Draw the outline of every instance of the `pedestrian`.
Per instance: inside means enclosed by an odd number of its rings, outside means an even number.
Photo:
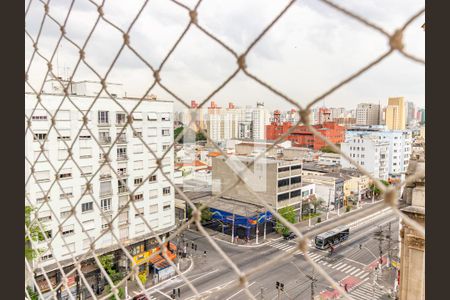
[[[195,244],[195,249],[193,250],[197,251],[197,244]]]
[[[204,251],[204,257],[208,256],[207,255],[207,251],[205,249]]]
[[[348,285],[347,282],[344,286],[345,291],[348,293]]]
[[[359,248],[361,251],[362,248],[362,244],[359,244]]]

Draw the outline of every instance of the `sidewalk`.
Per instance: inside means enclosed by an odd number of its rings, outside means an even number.
[[[262,236],[258,236],[258,244],[256,244],[256,239],[250,239],[248,242],[242,239],[238,239],[237,242],[233,243],[231,241],[231,236],[211,229],[204,227],[204,228],[211,237],[216,240],[222,242],[235,246],[251,248],[263,246],[270,242],[274,240],[280,239],[281,237],[280,235],[274,232],[270,233],[266,235],[266,239],[264,240]],[[200,232],[191,227],[190,231],[199,233],[197,232]]]

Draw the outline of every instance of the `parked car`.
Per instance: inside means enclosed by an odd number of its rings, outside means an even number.
[[[284,239],[287,240],[295,239],[297,236],[292,232],[289,233],[285,235],[284,234]]]

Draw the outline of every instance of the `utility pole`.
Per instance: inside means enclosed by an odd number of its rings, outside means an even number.
[[[311,227],[311,213],[310,202],[310,198],[308,198],[308,204],[309,216],[309,220],[308,227]]]
[[[388,234],[386,236],[388,240],[388,250],[387,263],[387,267],[390,267],[391,263],[391,222],[389,222],[388,227]]]
[[[382,248],[382,244],[383,238],[382,233],[383,235],[383,231],[381,227],[382,226],[379,226],[379,230],[374,233],[374,234],[376,237],[375,239],[379,241],[379,266],[381,270],[382,258],[383,253]]]
[[[261,287],[261,291],[260,294],[261,300],[265,299],[264,298],[264,287]]]
[[[266,239],[266,231],[267,217],[267,210],[265,211],[264,226],[264,236],[263,238],[265,242]]]
[[[331,194],[331,187],[329,190],[328,204],[326,218],[328,221],[329,217],[330,206]]]
[[[311,300],[314,300],[315,292],[314,287],[315,289],[315,285],[318,280],[315,276],[314,272],[314,268],[313,271],[312,275],[307,275],[305,276],[311,280]]]
[[[256,222],[256,244],[258,244],[258,239],[259,231],[258,229],[259,225],[258,227],[259,223],[259,214],[256,221]]]
[[[231,239],[232,244],[233,242],[234,244],[234,231],[235,215],[233,210],[232,228]]]

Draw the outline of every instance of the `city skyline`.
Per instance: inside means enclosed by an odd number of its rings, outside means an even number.
[[[364,27],[322,3],[307,1],[295,3],[283,17],[249,53],[246,60],[248,70],[296,101],[303,106],[380,55],[387,47],[384,37],[372,30]],[[237,65],[234,57],[195,28],[187,34],[180,45],[167,61],[160,75],[164,84],[179,97],[188,103],[192,100],[202,101],[234,71]],[[352,107],[361,102],[378,102],[391,97],[401,96],[419,106],[424,106],[424,73],[421,65],[406,60],[399,53],[395,53],[365,74],[324,99],[326,106],[343,107]],[[239,4],[239,9],[213,1],[200,4],[198,21],[238,53],[242,53],[283,7],[286,3],[248,1]],[[139,54],[154,68],[158,67],[189,21],[189,16],[183,9],[164,1],[154,1],[143,10],[141,17],[130,32],[130,42]],[[241,72],[211,99],[219,103],[226,101],[250,105],[260,100],[269,108],[289,109],[293,106]],[[388,32],[392,32],[421,7],[423,1],[396,1],[365,1],[360,3],[348,1],[345,6],[376,23],[382,24]],[[154,79],[150,69],[126,47],[119,57],[108,78],[112,82],[122,82],[130,96],[142,96]],[[105,74],[123,40],[116,30],[104,22],[100,22],[85,50],[86,59],[99,74]],[[66,28],[67,35],[80,45],[84,42],[97,14],[92,3],[77,3],[73,9]],[[79,56],[77,49],[63,39],[54,60],[54,69],[62,78],[70,75]],[[135,15],[139,7],[136,1],[124,7],[117,1],[108,1],[104,6],[105,17],[110,18],[124,28],[128,27],[131,16]],[[418,18],[404,34],[405,44],[408,51],[423,58],[425,36],[421,27],[424,18]],[[60,34],[59,28],[50,22],[40,38],[40,51],[50,54]],[[26,23],[30,34],[35,35],[42,16],[40,11],[31,9]],[[183,106],[161,87],[156,86],[151,93],[165,100],[174,100],[176,111]],[[83,63],[78,69],[74,80],[85,79],[99,80]],[[34,63],[30,71],[30,80],[40,82],[42,76],[35,76],[48,66],[40,61]],[[54,2],[51,12],[62,19],[69,3]],[[30,40],[26,39],[26,65],[32,54]],[[186,1],[188,6],[193,6],[193,1]]]

